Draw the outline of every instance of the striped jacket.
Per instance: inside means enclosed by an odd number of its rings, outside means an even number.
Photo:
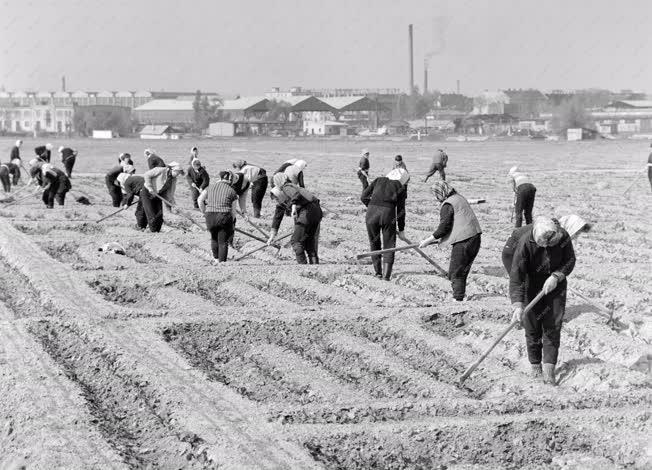
[[[198,199],[198,204],[203,213],[209,212],[222,213],[232,212],[233,208],[233,204],[238,198],[236,191],[225,181],[220,180],[220,181],[214,183],[210,183],[208,187],[202,191]]]

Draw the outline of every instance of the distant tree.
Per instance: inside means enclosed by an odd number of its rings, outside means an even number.
[[[586,105],[584,99],[579,94],[569,100],[561,103],[553,112],[553,120],[552,124],[555,129],[561,132],[565,132],[568,128],[593,128],[594,124],[586,109]]]
[[[211,122],[215,122],[221,120],[223,112],[218,108],[223,101],[219,98],[212,103],[211,103],[206,95],[202,96],[201,91],[197,89],[193,102],[193,109],[194,113],[193,122],[193,132],[200,133],[205,129],[206,129]]]
[[[292,105],[290,103],[283,101],[272,100],[269,105],[269,109],[267,113],[268,119],[271,121],[280,121],[287,122],[291,113],[291,109]]]

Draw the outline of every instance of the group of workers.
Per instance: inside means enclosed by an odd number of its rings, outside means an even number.
[[[260,218],[263,198],[271,181],[270,196],[276,205],[267,244],[272,246],[279,239],[278,232],[284,216],[291,215],[295,221],[291,242],[298,264],[319,264],[318,249],[320,226],[323,215],[319,197],[305,187],[304,171],[308,164],[303,160],[293,159],[285,162],[268,178],[265,169],[242,160],[233,161],[232,168],[219,172],[219,180],[213,182],[199,158],[198,148],[192,147],[187,169],[177,162],[166,163],[154,150],[146,149],[144,153],[148,170],[138,176],[130,153],[121,154],[116,165],[104,177],[114,207],[125,209],[136,201],[135,217],[138,228],[159,232],[163,224],[164,206],[175,211],[175,194],[178,177],[184,174],[190,191],[192,205],[203,214],[210,237],[213,258],[219,263],[226,261],[233,239],[237,217],[249,219],[246,203],[250,191],[254,218]],[[574,268],[575,258],[572,241],[585,227],[577,216],[563,218],[533,217],[536,189],[527,175],[513,166],[507,174],[514,194],[513,232],[503,248],[502,260],[509,277],[509,289],[512,306],[512,320],[525,328],[527,353],[534,377],[542,377],[545,383],[555,384],[555,367],[558,357],[561,327],[565,309],[567,278]],[[396,237],[410,244],[405,234],[407,190],[410,175],[401,155],[395,156],[393,168],[384,176],[370,179],[370,151],[363,149],[357,172],[362,185],[361,201],[367,207],[365,220],[371,252],[383,251],[371,257],[375,277],[389,281],[392,275]],[[430,188],[439,205],[439,223],[433,233],[418,244],[420,249],[435,243],[451,248],[448,275],[455,301],[464,301],[468,275],[481,246],[482,229],[469,201],[445,180],[448,155],[439,148],[434,154],[423,181],[439,173],[439,177]],[[34,149],[39,157],[30,161],[29,175],[44,188],[43,200],[48,208],[56,202],[63,206],[66,192],[70,190],[70,177],[77,152],[62,146],[59,150],[66,169],[65,173],[50,164],[51,143]],[[11,151],[11,163],[0,165],[0,176],[5,190],[20,179],[20,140]],[[541,291],[543,298],[524,314],[525,308]],[[652,185],[652,153],[648,165]]]

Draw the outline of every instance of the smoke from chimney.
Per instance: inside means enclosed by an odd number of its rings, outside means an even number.
[[[409,93],[411,96],[414,92],[414,75],[413,52],[413,26],[411,23],[409,26]]]

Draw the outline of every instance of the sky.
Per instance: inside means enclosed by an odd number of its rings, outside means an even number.
[[[428,0],[424,1],[396,0],[250,0],[246,1],[202,0],[0,0],[0,85],[9,90],[61,90],[61,76],[65,74],[68,90],[130,90],[207,91],[225,94],[260,95],[272,87],[337,88],[396,88],[409,90],[408,25],[414,24],[414,83],[423,88],[424,57],[430,53],[429,88],[449,92],[454,90],[459,79],[462,93],[472,95],[487,89],[538,88],[542,90],[591,88],[628,89],[652,93],[652,36],[649,21],[652,16],[652,0]]]

